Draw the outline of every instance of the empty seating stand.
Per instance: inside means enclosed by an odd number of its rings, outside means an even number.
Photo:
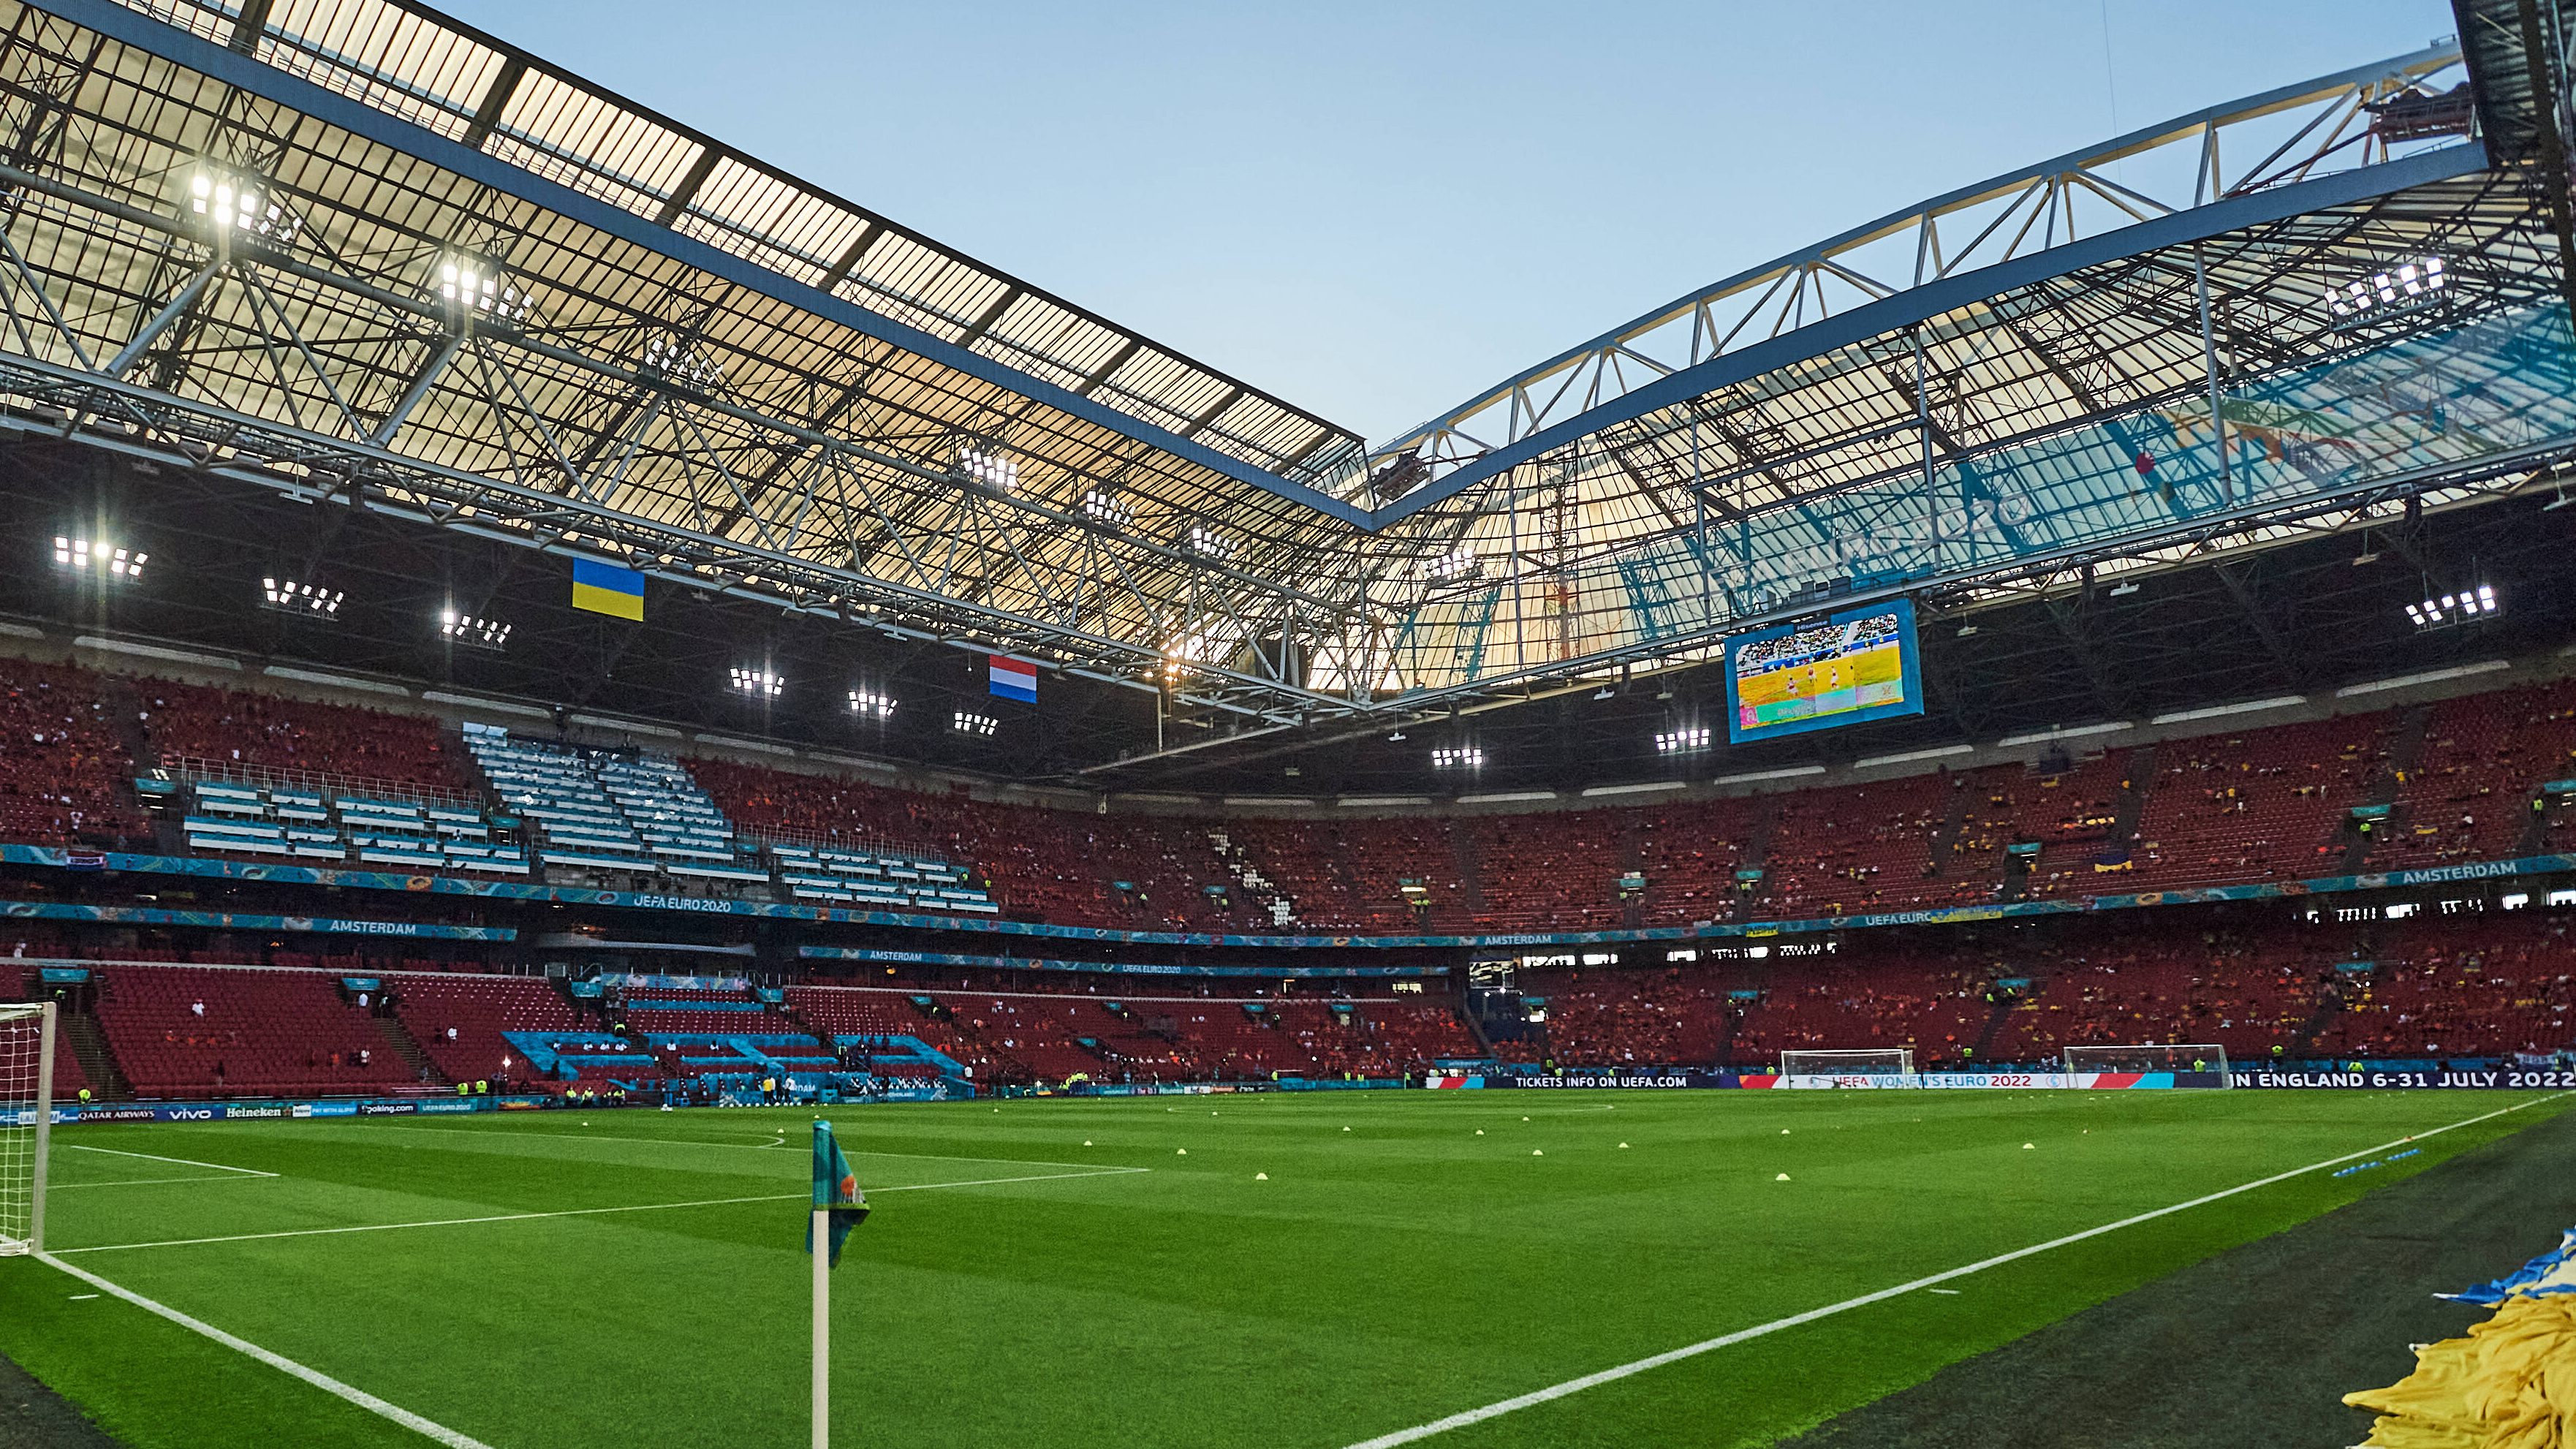
[[[667,759],[616,751],[586,749],[524,740],[495,727],[468,725],[465,740],[505,803],[532,823],[541,839],[540,858],[548,867],[746,884],[768,884],[769,874],[735,842],[732,826],[683,770]]]
[[[999,913],[985,890],[969,881],[964,871],[943,861],[907,856],[862,854],[851,851],[781,844],[771,847],[781,876],[795,899],[910,912],[989,915]]]
[[[189,850],[216,854],[266,856],[327,865],[389,866],[416,871],[460,871],[518,876],[530,874],[524,849],[497,832],[480,811],[451,802],[392,799],[303,788],[197,779],[180,786],[187,810],[182,822]]]

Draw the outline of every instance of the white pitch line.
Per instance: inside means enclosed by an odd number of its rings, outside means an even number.
[[[75,1254],[385,1231],[692,1208],[697,1207],[810,1199],[810,1191],[666,1203],[479,1216],[453,1219],[357,1225],[60,1249],[58,1253]],[[880,1194],[897,1191],[943,1189],[1150,1172],[1149,1168],[1113,1167],[1073,1172],[940,1183],[891,1185],[869,1189]]]
[[[188,1177],[163,1179],[116,1180],[75,1183],[48,1183],[47,1193],[76,1189],[213,1182],[244,1181],[243,1177],[229,1177],[200,1174]],[[258,1174],[262,1177],[274,1177],[274,1174]]]
[[[696,1147],[733,1150],[774,1150],[770,1144],[748,1144],[695,1139],[638,1138],[579,1132],[567,1133],[524,1130],[490,1133],[474,1129],[415,1127],[386,1125],[390,1131],[433,1132],[461,1135],[518,1137],[545,1137],[588,1142],[617,1142],[670,1147]],[[992,1158],[900,1152],[884,1152],[849,1147],[845,1142],[841,1148],[847,1157],[865,1156],[920,1160],[1001,1163],[1019,1165],[1078,1167],[1097,1166],[1045,1160]]]
[[[1885,1289],[1579,1377],[1543,1389],[1354,1444],[1349,1449],[1389,1449],[1548,1402],[1682,1360],[1849,1311],[2061,1247],[2317,1171],[2394,1147],[2575,1094],[2561,1092],[2302,1167],[2002,1254]]]
[[[96,1288],[304,1381],[324,1391],[453,1449],[491,1449],[488,1445],[238,1337],[45,1253],[37,1255],[40,1260]]]
[[[193,1160],[98,1147],[83,1144],[63,1144],[69,1149],[173,1164],[203,1167],[255,1177],[272,1178],[280,1175],[276,1173]]]

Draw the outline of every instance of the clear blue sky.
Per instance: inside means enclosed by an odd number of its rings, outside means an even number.
[[[1015,0],[906,5],[740,0],[714,7],[660,0],[447,0],[460,18],[1378,441],[1519,369],[1702,284],[1945,190],[2107,138],[2121,129],[2420,47],[2455,28],[2441,0],[2021,0],[1591,6],[1323,1],[1275,7]]]

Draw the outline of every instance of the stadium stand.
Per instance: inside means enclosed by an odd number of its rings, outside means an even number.
[[[117,1061],[139,1095],[213,1097],[385,1090],[416,1085],[417,1075],[397,1055],[366,1011],[342,999],[334,975],[326,971],[182,966],[112,966],[100,968],[98,1018]]]
[[[502,1033],[513,1030],[570,1032],[579,1028],[579,1014],[557,985],[541,979],[496,975],[404,976],[394,984],[398,1017],[448,1083],[486,1079],[509,1073],[515,1053]]]
[[[154,680],[138,685],[141,718],[161,756],[242,766],[354,777],[448,790],[474,784],[435,720],[378,710],[296,700],[262,693]]]
[[[0,751],[0,836],[35,843],[134,843],[151,837],[131,782],[175,806],[188,850],[216,855],[605,883],[651,881],[658,888],[1125,929],[1406,932],[1685,924],[1694,920],[1898,910],[2252,881],[2499,858],[2568,844],[2571,794],[2542,788],[2576,776],[2576,681],[2534,685],[2435,704],[2115,748],[2084,757],[1726,798],[1524,814],[1395,815],[1322,821],[1077,815],[744,765],[551,744],[476,725],[459,748],[428,719],[12,660],[0,665],[0,727],[27,746]],[[126,741],[149,734],[172,769],[138,782]],[[531,822],[530,843],[488,819],[498,809]],[[2381,804],[2387,815],[2359,833],[2352,810]]]
[[[150,838],[150,826],[129,801],[134,762],[101,677],[76,668],[13,660],[0,667],[0,786],[0,840],[52,845],[116,843],[127,837]]]

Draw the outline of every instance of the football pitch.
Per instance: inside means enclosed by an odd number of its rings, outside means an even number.
[[[1421,1441],[1456,1448],[1767,1444],[2225,1248],[2284,1229],[2570,1106],[2552,1093],[2246,1092],[1340,1092],[843,1107],[829,1113],[875,1208],[833,1278],[836,1444],[1351,1447],[1465,1417]],[[811,1110],[743,1109],[68,1129],[56,1135],[48,1244],[72,1272],[25,1258],[0,1260],[0,1349],[135,1446],[416,1445],[436,1439],[316,1386],[242,1344],[492,1449],[805,1443],[810,1269],[802,1248]],[[230,1345],[148,1310],[119,1290],[234,1337]]]

